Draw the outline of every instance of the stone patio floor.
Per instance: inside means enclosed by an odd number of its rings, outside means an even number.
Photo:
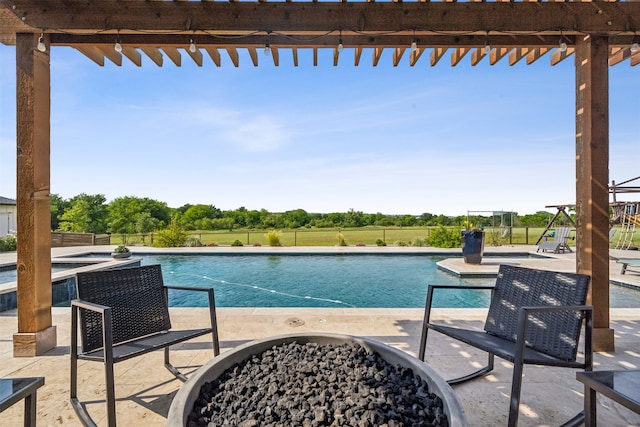
[[[415,355],[418,348],[423,309],[218,308],[218,325],[222,352],[252,340],[280,334],[310,332],[326,332],[370,337]],[[0,312],[0,377],[22,377],[45,376],[45,384],[37,393],[37,419],[40,426],[81,426],[69,402],[69,374],[70,308],[53,308],[53,323],[57,328],[57,347],[42,356],[30,358],[13,358],[12,335],[17,332],[17,315],[15,310]],[[163,367],[163,352],[157,351],[115,365],[118,425],[164,426],[173,397],[182,384]],[[583,387],[575,378],[576,370],[526,365],[520,410],[520,426],[547,426],[560,425],[582,408]],[[512,372],[510,363],[496,358],[496,368],[490,375],[453,388],[464,407],[470,426],[506,426]],[[640,309],[611,309],[611,326],[615,331],[615,353],[596,352],[594,370],[640,369]],[[487,361],[485,354],[435,333],[430,333],[426,362],[445,378],[469,372]],[[79,396],[99,425],[106,425],[103,366],[99,363],[79,361]],[[172,362],[187,372],[192,372],[212,357],[211,343],[204,337],[173,347]],[[598,394],[598,419],[601,426],[640,426],[640,416]],[[481,329],[486,311],[482,309],[436,309],[433,318],[461,326]],[[171,308],[175,328],[183,328],[206,324],[205,308]],[[22,425],[23,405],[17,403],[0,415],[1,426]],[[572,254],[567,254],[564,261],[569,261]]]

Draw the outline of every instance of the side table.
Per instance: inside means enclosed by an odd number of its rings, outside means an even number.
[[[24,399],[24,427],[31,427],[36,425],[36,413],[37,389],[44,385],[44,377],[35,377],[33,378],[0,378],[0,412],[2,412],[20,400]]]
[[[640,370],[617,370],[615,371],[603,371],[581,372],[576,372],[576,379],[584,384],[585,427],[595,427],[597,424],[596,409],[597,404],[596,399],[596,392],[598,392],[636,413],[640,414]]]

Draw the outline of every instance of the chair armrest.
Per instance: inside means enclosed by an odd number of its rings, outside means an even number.
[[[429,285],[427,291],[427,297],[425,306],[428,313],[430,310],[432,305],[433,297],[433,292],[437,289],[466,289],[489,290],[493,290],[495,287],[495,285],[486,285],[478,286],[466,285],[462,286],[456,285]],[[425,319],[428,320],[428,314]]]
[[[99,304],[94,303],[78,299],[71,300],[71,308],[76,307],[85,309],[96,312],[103,313],[110,308],[110,307]]]
[[[466,285],[461,286],[459,285],[429,285],[429,288],[440,289],[483,289],[487,290],[496,288],[495,287],[495,285],[480,285],[482,286]]]
[[[80,308],[100,313],[102,318],[103,342],[104,357],[105,363],[113,363],[113,333],[112,326],[111,307],[106,306],[78,299],[76,299],[71,301],[72,317],[71,351],[77,353],[78,310]]]
[[[211,288],[197,287],[180,286],[170,285],[164,285],[164,288],[167,289],[181,290],[190,291],[202,291],[207,292],[214,289]]]
[[[430,314],[432,306],[433,300],[433,292],[437,289],[466,289],[489,290],[493,290],[495,287],[495,285],[489,285],[475,286],[467,285],[463,286],[453,285],[429,285],[427,291],[427,296],[425,306],[424,324],[429,323],[430,319]]]
[[[168,285],[164,285],[165,293],[165,297],[168,305],[168,289],[174,290],[189,291],[206,292],[208,295],[209,312],[211,328],[215,337],[214,344],[214,354],[216,357],[219,353],[219,346],[217,324],[217,320],[215,300],[214,289],[212,288],[192,287],[180,286]]]

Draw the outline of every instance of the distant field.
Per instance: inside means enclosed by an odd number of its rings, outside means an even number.
[[[389,245],[415,245],[420,239],[426,239],[435,227],[366,227],[349,229],[292,229],[279,230],[281,244],[285,246],[333,246],[338,245],[340,233],[348,245],[376,245],[376,241],[380,240]],[[193,231],[188,234],[200,239],[204,245],[230,245],[238,239],[243,245],[269,245],[266,237],[268,230],[236,230],[232,231]],[[485,228],[485,244],[489,246],[493,245],[524,244],[535,245],[545,228],[514,227],[510,229],[506,228]],[[126,243],[150,245],[153,240],[153,234],[146,235],[126,235]],[[611,247],[615,247],[621,235],[625,237],[620,228],[616,227],[617,231],[611,242]],[[640,230],[633,235],[632,246],[640,247]],[[120,244],[122,240],[122,235],[112,235],[110,244]],[[575,240],[569,240],[569,246],[575,246]],[[570,236],[575,237],[575,230]]]

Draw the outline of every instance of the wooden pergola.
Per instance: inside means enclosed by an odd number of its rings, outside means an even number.
[[[16,46],[17,98],[18,333],[14,336],[14,356],[39,356],[56,345],[56,331],[51,314],[50,169],[50,56],[53,46],[71,46],[99,65],[104,65],[105,58],[120,66],[124,58],[139,66],[149,62],[162,67],[169,61],[180,67],[183,56],[205,67],[205,53],[215,66],[221,66],[221,56],[227,54],[236,68],[240,65],[239,49],[246,49],[254,67],[264,58],[279,66],[279,54],[291,54],[297,67],[299,49],[312,49],[314,65],[318,65],[318,49],[332,49],[334,66],[341,56],[351,55],[356,67],[370,51],[373,65],[377,65],[385,48],[392,51],[393,66],[398,66],[406,53],[410,66],[436,66],[448,55],[452,67],[468,56],[473,66],[484,60],[493,65],[503,60],[512,65],[524,59],[528,65],[547,55],[553,65],[571,57],[576,69],[576,157],[577,271],[592,276],[591,301],[594,307],[594,348],[603,351],[614,350],[614,333],[609,322],[609,259],[608,252],[609,194],[608,187],[609,137],[608,66],[627,63],[633,67],[640,62],[640,2],[636,1],[410,1],[337,1],[85,0],[1,0],[0,5],[0,42]]]

